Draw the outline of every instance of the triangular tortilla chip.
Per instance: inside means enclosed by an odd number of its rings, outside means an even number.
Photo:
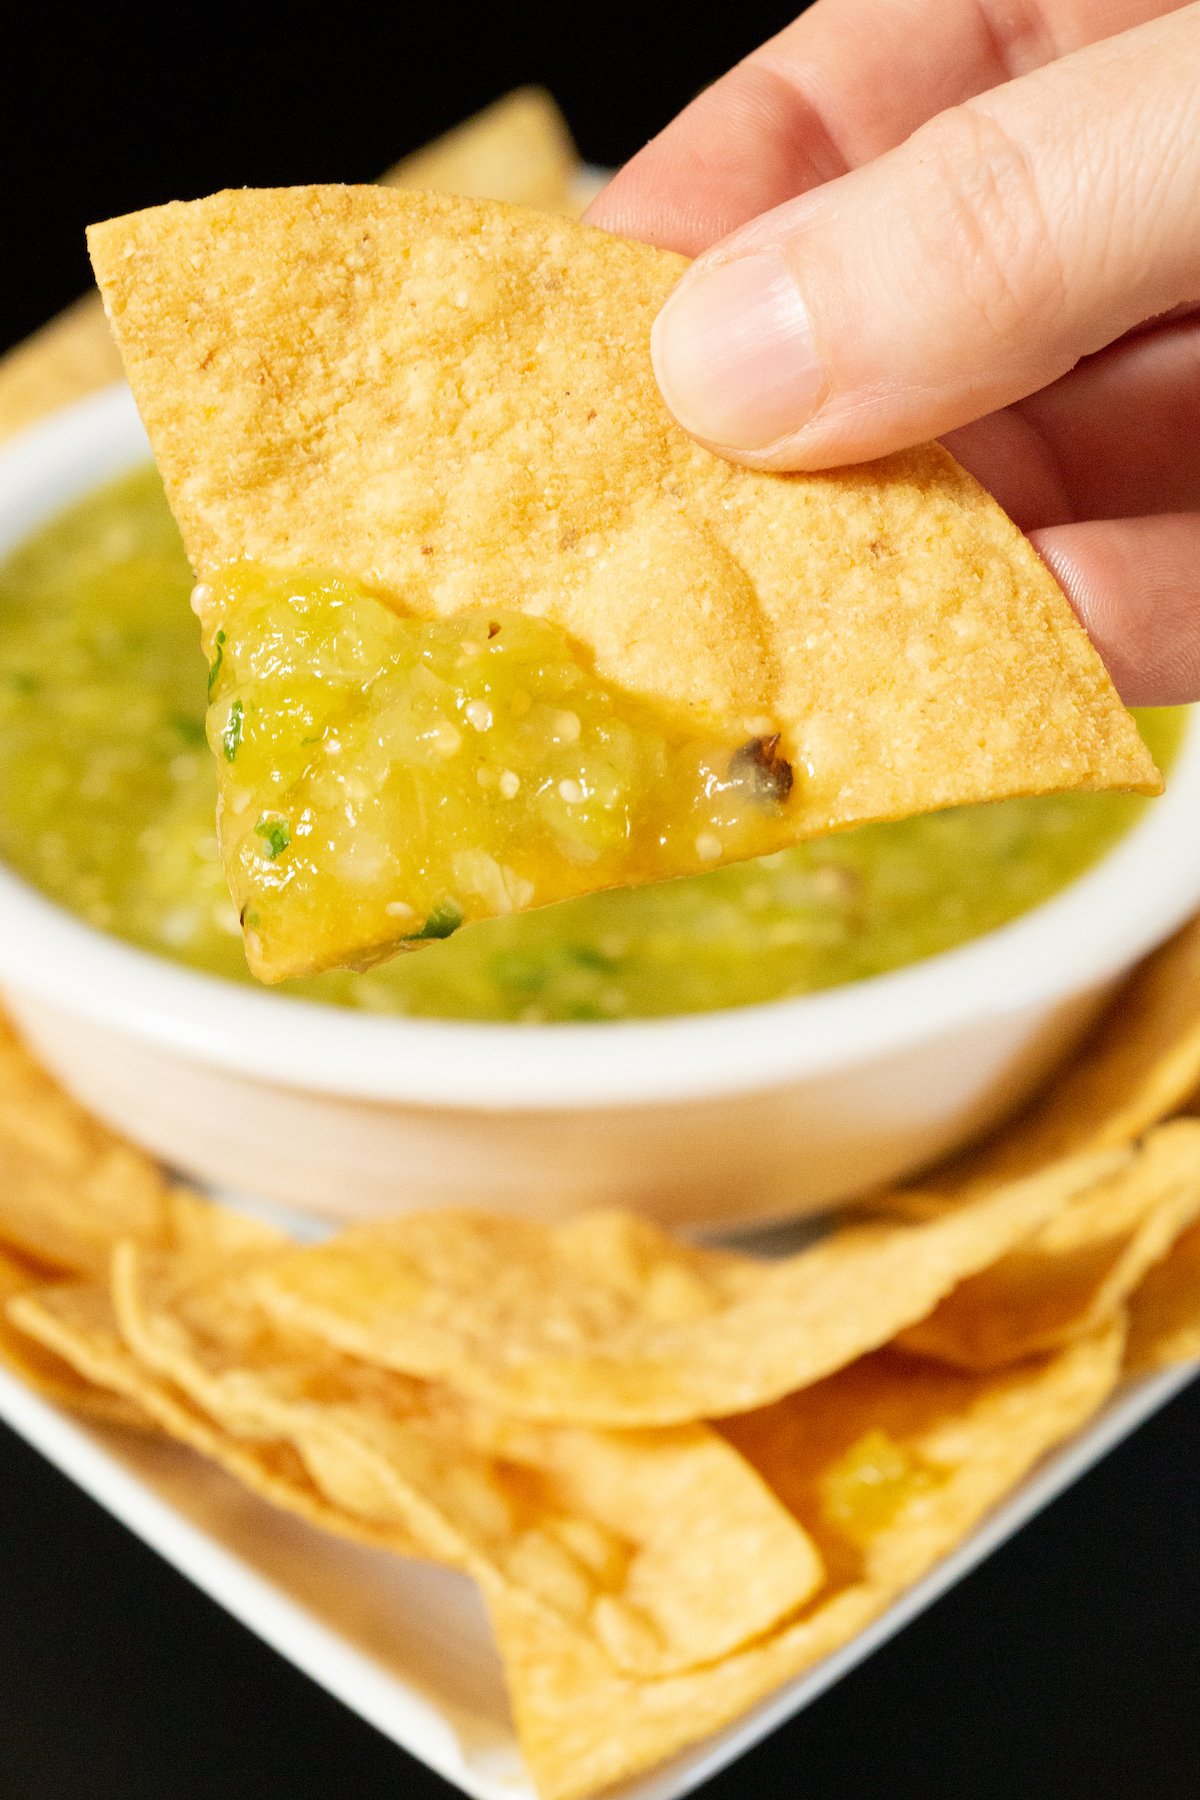
[[[574,217],[580,209],[574,193],[580,161],[565,121],[552,96],[543,88],[526,86],[514,90],[398,162],[380,178],[385,186],[431,190],[514,203]]]
[[[329,570],[355,584],[334,655],[341,691],[318,685],[315,721],[277,684],[278,662],[245,643],[214,739],[226,784],[224,850],[239,909],[263,915],[247,939],[253,968],[268,979],[377,955],[413,937],[430,908],[401,889],[389,843],[339,843],[340,882],[312,858],[331,818],[377,795],[391,765],[345,793],[339,725],[361,717],[364,693],[397,653],[366,615],[381,596],[401,616],[522,614],[551,621],[593,677],[632,699],[754,747],[779,742],[787,773],[776,815],[740,842],[693,831],[646,868],[596,862],[541,885],[516,861],[456,875],[471,887],[468,918],[752,855],[834,829],[964,803],[1059,789],[1160,786],[1151,760],[1063,595],[1030,546],[984,492],[936,445],[829,475],[777,475],[736,468],[697,446],[668,415],[647,353],[651,321],[685,265],[681,257],[540,214],[440,195],[365,187],[235,191],[149,210],[91,228],[89,244],[106,305],[191,561],[203,579],[240,560],[287,572]],[[309,749],[233,788],[234,759],[258,707]],[[648,779],[651,814],[633,821],[639,841],[654,843],[674,825]],[[311,634],[296,630],[288,645],[320,664]],[[420,804],[404,803],[398,835],[416,831]],[[261,632],[288,627],[277,605]],[[367,642],[357,669],[349,640]]]
[[[1124,1307],[1130,1296],[1200,1214],[1200,1120],[1179,1120],[1152,1131],[1132,1161],[1069,1205],[1022,1244],[987,1269],[961,1282],[929,1316],[900,1335],[901,1346],[967,1369],[988,1370],[1052,1349],[1096,1329]]]
[[[145,1153],[114,1135],[67,1093],[39,1066],[9,1023],[0,1016],[0,1243],[47,1267],[85,1275],[106,1271],[111,1244],[124,1235],[147,1241],[171,1241],[172,1192],[162,1171]]]
[[[993,1264],[1122,1162],[1118,1152],[1057,1167],[925,1224],[846,1225],[804,1251],[775,1261],[682,1245],[644,1221],[619,1213],[592,1213],[556,1226],[463,1213],[416,1214],[352,1228],[327,1242],[268,1257],[249,1279],[256,1297],[282,1325],[318,1335],[345,1353],[405,1372],[443,1381],[499,1410],[526,1418],[613,1427],[659,1425],[726,1416],[761,1406],[840,1368],[923,1317],[960,1281]]]
[[[40,1067],[7,1020],[0,1014],[0,1246],[51,1271],[83,1275],[105,1275],[114,1244],[123,1238],[159,1248],[227,1254],[277,1244],[281,1235],[265,1224],[171,1184],[159,1164],[137,1147],[114,1135]]]

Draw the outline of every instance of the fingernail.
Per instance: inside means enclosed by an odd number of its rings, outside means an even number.
[[[656,375],[666,403],[685,430],[710,442],[741,450],[762,449],[800,428],[815,411],[826,384],[804,303],[783,255],[776,248],[750,253],[685,277],[666,302],[652,328],[651,349]]]

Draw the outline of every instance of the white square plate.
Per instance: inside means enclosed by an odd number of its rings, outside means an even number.
[[[180,1447],[133,1432],[87,1425],[59,1411],[0,1370],[0,1417],[58,1468],[237,1619],[373,1726],[475,1800],[518,1800],[533,1793],[519,1754],[505,1697],[502,1670],[473,1584],[453,1572],[341,1543],[277,1511],[196,1455]],[[1085,1431],[1049,1459],[963,1545],[851,1643],[790,1683],[744,1718],[621,1791],[627,1800],[674,1800],[723,1767],[812,1700],[902,1628],[1200,1373],[1191,1364],[1129,1385]]]

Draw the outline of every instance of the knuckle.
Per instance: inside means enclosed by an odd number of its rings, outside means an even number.
[[[927,265],[942,278],[954,282],[957,302],[973,309],[989,335],[1008,342],[1034,319],[1063,310],[1067,278],[1029,150],[991,115],[969,102],[941,115],[913,138],[923,189],[913,221]]]

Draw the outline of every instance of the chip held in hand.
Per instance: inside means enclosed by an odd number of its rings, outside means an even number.
[[[649,329],[684,259],[546,214],[432,193],[333,186],[228,192],[95,225],[88,240],[104,299],[200,589],[214,685],[210,733],[222,781],[221,844],[255,972],[269,980],[372,959],[443,934],[430,920],[474,919],[754,856],[842,827],[1016,794],[1123,786],[1156,792],[1158,772],[1050,572],[990,498],[936,445],[827,475],[761,473],[730,465],[692,442],[665,410],[650,367]],[[530,640],[488,661],[488,626]]]

